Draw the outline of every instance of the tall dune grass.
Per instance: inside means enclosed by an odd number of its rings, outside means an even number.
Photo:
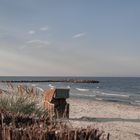
[[[46,111],[43,105],[43,97],[37,93],[37,91],[32,87],[27,87],[22,85],[18,86],[15,87],[11,85],[9,88],[9,91],[3,91],[5,92],[0,95],[0,108],[7,111],[17,113],[32,115],[39,117],[41,117],[41,115],[47,115],[47,109]]]

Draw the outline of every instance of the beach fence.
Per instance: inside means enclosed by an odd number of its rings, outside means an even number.
[[[70,126],[65,123],[61,122],[55,122],[55,124],[51,125],[47,122],[48,120],[45,118],[37,118],[33,116],[16,113],[6,112],[8,111],[1,110],[0,113],[0,140],[109,140],[109,134],[108,134],[103,131],[101,131],[92,127],[82,128],[74,128],[68,127]]]
[[[12,127],[8,126],[5,126],[1,127],[0,125],[0,140],[109,140],[109,134],[106,135],[105,133],[100,131],[96,129],[86,128],[88,129],[66,129],[62,128],[56,129],[52,128],[50,129],[40,128],[36,126],[25,127],[17,128]]]
[[[48,113],[50,116],[50,118],[69,118],[69,105],[66,101],[67,98],[69,98],[69,89],[61,89],[55,88],[57,89],[51,89],[47,90],[44,94],[45,99],[44,102],[45,107],[48,111]]]

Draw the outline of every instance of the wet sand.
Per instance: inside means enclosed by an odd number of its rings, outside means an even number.
[[[70,104],[70,122],[73,127],[81,127],[92,126],[101,130],[104,130],[105,132],[110,133],[110,139],[113,140],[140,140],[140,106],[123,105],[123,104],[109,102],[99,101],[95,101],[91,100],[83,99],[70,98],[68,101]]]

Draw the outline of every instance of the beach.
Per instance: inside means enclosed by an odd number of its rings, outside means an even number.
[[[70,98],[68,101],[70,105],[70,123],[72,126],[73,127],[84,127],[89,126],[97,128],[106,132],[106,133],[110,133],[110,139],[113,140],[140,140],[140,106],[135,106],[117,103],[101,101],[89,100],[91,99]]]

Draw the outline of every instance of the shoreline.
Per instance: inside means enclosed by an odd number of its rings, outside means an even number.
[[[129,106],[140,107],[140,104],[136,104],[128,102],[125,102],[117,100],[113,101],[114,100],[104,100],[103,98],[99,99],[101,98],[97,99],[85,97],[71,96],[70,99],[77,99],[86,100],[93,101],[97,102],[95,101],[100,102],[108,103],[119,104]]]
[[[110,102],[102,101],[98,101],[85,99],[70,98],[68,101],[70,105],[70,122],[73,127],[80,127],[93,126],[108,133],[110,133],[110,139],[113,140],[119,140],[117,139],[124,140],[124,139],[131,140],[136,140],[140,139],[140,106],[133,106],[129,105]]]

